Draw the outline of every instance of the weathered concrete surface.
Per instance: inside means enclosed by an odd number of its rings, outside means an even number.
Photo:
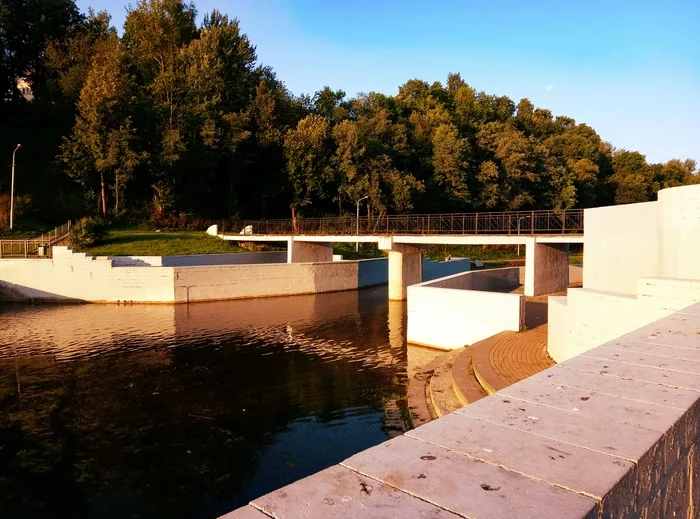
[[[264,512],[270,517],[276,517],[288,519],[305,519],[315,517],[326,519],[339,518],[405,518],[409,517],[450,519],[459,517],[446,510],[424,501],[381,482],[341,466],[335,466],[267,495],[252,501],[251,506]]]
[[[526,258],[524,292],[526,296],[536,296],[560,292],[567,289],[569,285],[569,245],[565,243],[538,243],[535,238],[528,238],[526,245]]]
[[[419,502],[469,518],[639,518],[696,517],[700,506],[700,475],[696,465],[700,460],[700,376],[695,365],[700,348],[700,304],[696,304],[547,370],[455,412],[352,457],[340,464],[346,470],[340,478],[327,471],[308,479],[254,501],[252,505],[275,517],[325,517],[334,510],[321,503],[326,490],[308,497],[312,486],[332,487],[335,495],[349,495],[366,484],[382,483],[395,492],[420,498]],[[404,503],[373,505],[363,499],[364,511],[347,510],[337,516],[351,517],[411,517],[420,515],[405,508]],[[650,344],[655,347],[654,354],[648,352]]]
[[[333,261],[333,246],[332,242],[320,242],[322,243],[298,241],[293,236],[288,242],[288,263],[328,262]]]

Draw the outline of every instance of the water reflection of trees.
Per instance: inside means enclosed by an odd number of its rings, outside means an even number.
[[[153,348],[132,348],[126,339],[122,348],[103,354],[57,362],[55,355],[6,358],[0,364],[0,515],[4,517],[83,516],[117,517],[132,516],[211,516],[222,513],[260,492],[274,489],[248,487],[258,468],[261,455],[292,420],[312,415],[323,424],[339,420],[343,409],[375,409],[400,389],[395,386],[395,374],[406,360],[388,346],[386,311],[380,308],[343,315],[335,324],[319,323],[320,332],[310,323],[294,323],[295,331],[310,341],[336,333],[336,342],[349,341],[369,359],[392,356],[393,362],[378,362],[370,369],[362,369],[363,359],[312,354],[280,342],[260,340],[242,333],[217,334],[215,344],[189,335],[190,343],[177,345],[155,341]]]

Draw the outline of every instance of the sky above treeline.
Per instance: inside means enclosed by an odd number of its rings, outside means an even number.
[[[412,78],[445,83],[448,73],[457,72],[476,90],[510,97],[515,103],[527,96],[536,106],[549,109],[556,115],[566,115],[589,125],[617,147],[642,152],[650,162],[664,162],[673,158],[700,160],[700,0],[566,1],[509,1],[443,0],[434,2],[407,0],[194,0],[200,17],[215,8],[241,21],[241,27],[256,47],[260,63],[271,66],[293,94],[314,93],[326,85],[346,92],[349,96],[372,91],[395,95],[399,86]],[[138,0],[76,0],[80,9],[108,10],[114,24],[121,32],[128,4]]]

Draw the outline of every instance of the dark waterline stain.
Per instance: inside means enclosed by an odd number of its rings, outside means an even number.
[[[254,498],[313,473],[388,438],[383,426],[386,404],[406,397],[406,347],[403,339],[404,307],[388,307],[386,288],[332,294],[173,306],[57,305],[0,305],[0,517],[215,517],[244,504]]]

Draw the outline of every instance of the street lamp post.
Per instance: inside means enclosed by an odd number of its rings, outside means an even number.
[[[357,206],[356,217],[356,235],[360,236],[359,235],[359,210],[360,202],[370,197],[366,196],[357,201],[356,206]],[[356,242],[356,252],[360,251],[359,250],[359,242]]]
[[[13,209],[14,189],[15,167],[15,155],[18,149],[22,147],[22,144],[18,144],[13,152],[12,164],[11,183],[11,189],[10,212],[10,230],[14,229],[13,228]]]

